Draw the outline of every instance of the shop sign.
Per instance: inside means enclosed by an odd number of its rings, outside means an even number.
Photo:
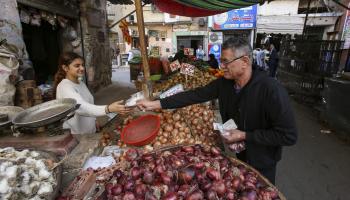
[[[212,16],[213,22],[213,29],[218,30],[242,29],[252,29],[256,28],[257,5],[253,5],[253,6],[232,10],[231,11],[216,15]]]
[[[214,54],[215,57],[219,64],[220,65],[221,49],[221,44],[209,44],[208,47],[208,55],[210,54]]]
[[[187,25],[174,25],[173,27],[173,31],[176,32],[185,32],[189,31],[189,26]]]
[[[346,16],[346,18],[344,24],[343,32],[342,36],[342,40],[344,40],[344,48],[342,49],[349,49],[350,47],[350,13],[348,9]],[[350,7],[350,2],[349,5]]]

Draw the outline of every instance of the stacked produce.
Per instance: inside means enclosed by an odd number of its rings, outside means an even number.
[[[158,135],[155,140],[151,145],[154,148],[158,148],[171,145],[184,144],[196,144],[211,145],[215,145],[217,140],[216,134],[214,133],[213,128],[214,114],[210,107],[205,105],[196,104],[196,105],[189,106],[184,108],[171,111],[167,110],[163,110],[159,111],[158,115],[161,120],[161,127],[159,131]],[[135,118],[130,116],[124,120],[124,125],[128,124]],[[120,142],[119,143],[120,146],[125,147],[125,145]],[[124,126],[120,126],[119,129],[121,130]]]
[[[170,150],[148,154],[139,154],[135,149],[130,149],[125,153],[125,157],[130,166],[126,169],[121,168],[113,171],[111,179],[105,183],[105,188],[107,192],[107,197],[112,200],[125,199],[131,200],[138,199],[155,200],[159,199],[166,200],[180,199],[193,200],[198,200],[205,199],[212,200],[217,199],[262,200],[271,200],[280,199],[278,191],[267,183],[262,177],[248,167],[237,161],[231,162],[228,158],[224,157],[218,149],[214,147],[205,147],[198,145],[168,149]]]
[[[184,74],[178,73],[174,74],[171,78],[166,81],[161,83],[157,83],[153,85],[154,92],[161,92],[166,90],[173,86],[178,85],[176,84],[181,84],[183,85],[185,89],[191,89],[207,85],[207,84],[216,79],[214,76],[213,76],[208,72],[204,72],[197,69],[195,69],[194,74],[194,76],[188,76],[186,82],[186,78]]]
[[[21,151],[17,151],[11,147],[0,149],[0,199],[51,199],[51,196],[57,184],[56,177],[50,168],[54,165],[52,160],[42,158],[38,152],[34,151],[25,150]]]

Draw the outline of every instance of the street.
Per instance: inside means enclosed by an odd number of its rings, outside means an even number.
[[[320,132],[322,128],[317,118],[311,110],[305,106],[292,101],[297,123],[299,134],[298,142],[295,146],[289,147],[285,147],[282,155],[282,159],[279,163],[277,170],[277,175],[276,182],[277,186],[286,197],[290,200],[346,200],[350,199],[347,189],[350,188],[350,145],[343,142],[336,137],[334,133],[325,134]],[[129,80],[129,68],[121,67],[117,69],[113,69],[113,74],[112,79],[115,84],[102,90],[96,95],[96,102],[101,104],[110,102],[114,99],[119,99],[127,97],[134,89],[130,91],[133,87]],[[107,96],[102,94],[109,94]]]

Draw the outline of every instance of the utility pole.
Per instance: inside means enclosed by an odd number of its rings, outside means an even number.
[[[303,31],[302,36],[302,41],[304,38],[306,30],[306,26],[308,18],[309,11],[311,2],[311,0],[308,0],[308,3],[306,15],[304,23]]]

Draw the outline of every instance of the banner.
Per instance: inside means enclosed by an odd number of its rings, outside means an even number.
[[[345,22],[344,20],[344,25],[342,37],[342,40],[344,40],[344,48],[342,49],[349,49],[350,45],[350,14],[349,10],[347,10],[346,17]],[[348,6],[349,8],[350,4],[350,2]]]
[[[213,29],[218,30],[242,29],[252,29],[256,28],[256,27],[256,26],[257,5],[246,7],[244,8],[231,10],[231,11],[216,15],[212,16],[213,28]]]

